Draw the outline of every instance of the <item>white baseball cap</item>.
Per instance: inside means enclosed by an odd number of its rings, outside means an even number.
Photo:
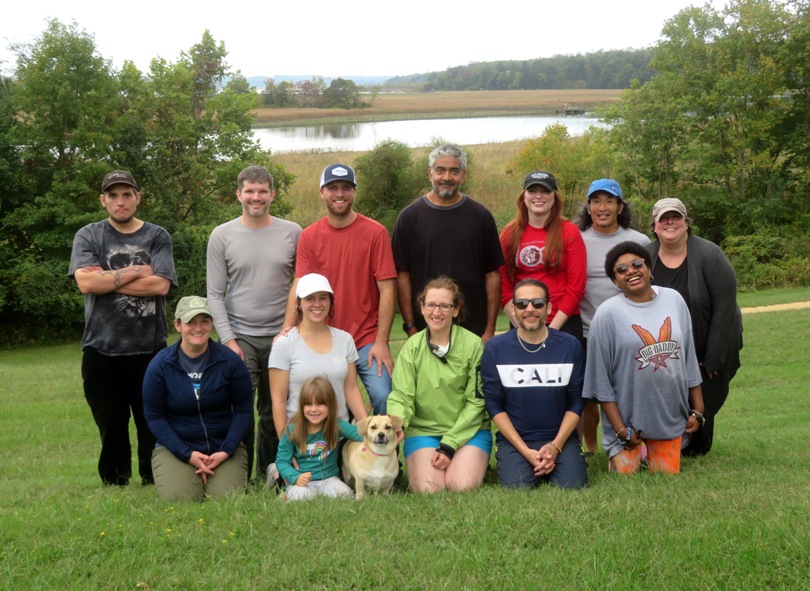
[[[296,289],[296,298],[304,298],[314,293],[323,292],[334,293],[328,280],[325,276],[314,273],[303,275],[299,280]]]

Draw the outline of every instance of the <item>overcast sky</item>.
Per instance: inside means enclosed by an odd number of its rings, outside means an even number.
[[[694,0],[556,0],[510,0],[480,1],[474,9],[471,3],[416,0],[387,3],[364,0],[315,1],[283,0],[255,2],[144,0],[116,5],[87,0],[26,0],[6,6],[0,25],[0,67],[8,75],[16,62],[8,46],[12,43],[32,43],[45,29],[48,18],[56,18],[68,25],[74,20],[81,29],[94,36],[99,53],[119,68],[127,59],[146,72],[151,59],[159,56],[173,62],[200,39],[207,28],[226,47],[230,67],[246,76],[301,75],[341,76],[360,75],[402,75],[435,71],[473,62],[513,59],[528,59],[601,50],[648,47],[658,41],[663,23],[687,6],[704,4]],[[711,0],[714,7],[723,7],[723,0]]]

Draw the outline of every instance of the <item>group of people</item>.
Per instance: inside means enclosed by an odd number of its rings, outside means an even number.
[[[104,177],[100,199],[109,217],[76,233],[69,272],[85,296],[86,328],[82,344],[84,392],[102,438],[99,473],[104,484],[126,485],[132,476],[128,423],[131,412],[137,429],[140,477],[166,499],[197,499],[241,490],[254,471],[257,481],[284,482],[288,500],[351,494],[338,477],[339,439],[361,439],[351,421],[369,415],[357,379],[364,384],[373,412],[402,418],[402,447],[410,488],[417,492],[471,489],[483,482],[494,445],[490,420],[496,427],[498,477],[506,487],[536,486],[545,480],[568,489],[587,485],[585,457],[597,450],[596,433],[601,413],[603,441],[613,472],[638,471],[646,454],[650,471],[678,472],[681,454],[705,454],[711,449],[714,422],[739,364],[742,328],[733,269],[718,247],[693,235],[684,204],[677,199],[661,199],[653,209],[654,242],[630,227],[630,210],[615,180],[594,180],[575,224],[563,218],[563,200],[554,175],[539,170],[527,176],[516,202],[516,217],[499,233],[490,210],[460,191],[468,169],[464,151],[446,144],[430,152],[428,174],[432,189],[401,211],[391,240],[383,226],[352,209],[358,183],[350,165],[328,165],[319,180],[327,215],[305,229],[268,213],[275,194],[272,175],[261,166],[249,166],[238,175],[236,195],[242,215],[213,229],[207,248],[207,295],[181,297],[173,318],[180,339],[168,348],[165,296],[176,281],[170,236],[163,229],[136,218],[140,189],[129,171],[113,171]],[[388,343],[397,303],[408,339],[394,363]],[[502,309],[515,328],[495,336],[496,318]]]

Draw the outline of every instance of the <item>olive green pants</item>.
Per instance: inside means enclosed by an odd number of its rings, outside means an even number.
[[[203,483],[202,477],[196,473],[195,467],[180,460],[164,447],[156,447],[152,454],[152,467],[155,479],[155,486],[160,497],[165,500],[203,500],[207,497],[216,498],[239,492],[245,487],[247,480],[248,453],[244,445],[240,443],[234,455],[217,467],[214,475],[208,477],[207,483]]]

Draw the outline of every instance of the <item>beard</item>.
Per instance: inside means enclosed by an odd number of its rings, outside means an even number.
[[[535,332],[541,330],[545,325],[543,321],[539,321],[534,325],[528,325],[524,322],[522,318],[516,317],[517,322],[520,328],[528,332]]]
[[[455,186],[448,188],[438,184],[434,184],[433,187],[434,192],[441,198],[446,199],[450,199],[456,196],[459,192],[459,187]]]

